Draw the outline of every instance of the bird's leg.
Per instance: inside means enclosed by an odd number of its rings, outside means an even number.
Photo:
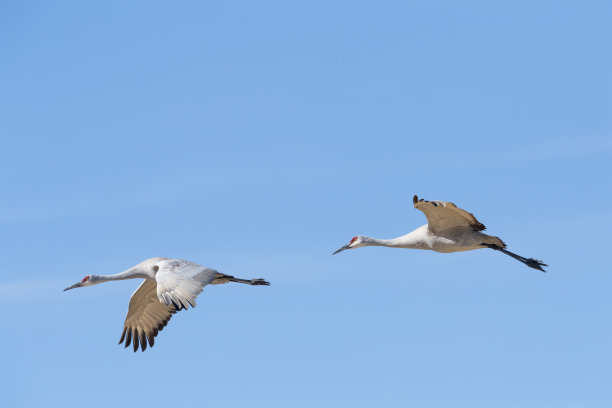
[[[249,279],[251,280],[236,278],[232,276],[228,276],[228,280],[231,282],[241,283],[245,284],[254,285],[265,285],[269,286],[271,284],[263,279],[259,278]]]
[[[218,274],[210,284],[223,284],[229,282],[233,282],[246,284],[253,285],[271,285],[263,279],[249,279],[251,280],[236,278],[230,275]]]
[[[493,244],[483,244],[483,246],[499,251],[518,260],[531,268],[539,270],[543,272],[547,272],[541,266],[548,266],[541,261],[533,258],[525,258],[521,256],[506,250],[505,249]]]

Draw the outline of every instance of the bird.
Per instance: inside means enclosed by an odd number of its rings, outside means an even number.
[[[403,236],[391,239],[378,239],[366,236],[354,236],[348,244],[335,251],[333,255],[348,249],[354,249],[367,246],[383,246],[397,248],[408,248],[430,250],[442,253],[448,253],[486,248],[492,249],[508,255],[530,267],[545,272],[542,266],[548,266],[541,261],[531,258],[526,258],[506,250],[506,244],[498,237],[482,233],[487,228],[476,219],[474,215],[458,207],[451,202],[423,200],[414,195],[413,200],[414,207],[424,213],[428,223]]]
[[[144,353],[148,344],[153,347],[154,339],[165,326],[176,312],[196,306],[195,298],[200,294],[205,286],[233,282],[251,285],[271,285],[263,279],[240,279],[188,261],[162,257],[155,257],[146,260],[120,273],[112,275],[87,275],[82,280],[71,286],[64,289],[66,291],[77,288],[91,286],[105,282],[129,279],[145,279],[132,295],[130,299],[128,310],[119,344],[124,343],[126,349],[132,342],[135,353],[140,347]]]

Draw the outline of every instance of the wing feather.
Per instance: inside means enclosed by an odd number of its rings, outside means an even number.
[[[125,348],[132,344],[135,352],[140,348],[144,351],[147,347],[147,343],[152,348],[154,344],[154,339],[167,324],[173,314],[180,310],[196,306],[195,298],[201,293],[205,285],[209,284],[219,273],[214,270],[187,261],[163,259],[157,263],[158,268],[155,280],[146,279],[133,294],[130,301],[119,345],[125,341]]]
[[[429,201],[420,199],[415,195],[413,198],[414,207],[422,211],[425,215],[428,221],[428,227],[432,232],[437,233],[449,230],[461,228],[470,229],[474,231],[482,231],[487,228],[476,219],[474,215],[462,209],[457,207],[454,203],[441,201]]]
[[[153,339],[165,326],[176,311],[174,307],[160,302],[157,296],[157,284],[154,280],[146,279],[133,294],[130,301],[122,335],[119,344],[125,340],[125,347],[129,347],[131,343],[137,352],[140,342],[143,352],[146,348],[147,337],[151,348],[153,345]]]
[[[187,261],[177,260],[163,260],[158,263],[159,268],[156,275],[157,285],[157,294],[159,301],[168,305],[175,304],[178,310],[196,306],[196,298],[202,291],[204,287],[211,282],[219,273],[215,270],[193,263]]]

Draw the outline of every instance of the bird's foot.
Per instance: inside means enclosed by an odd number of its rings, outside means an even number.
[[[541,271],[543,272],[547,272],[541,267],[544,266],[548,266],[548,265],[543,263],[541,260],[537,260],[533,258],[530,258],[526,260],[525,264],[530,267]]]
[[[264,285],[268,286],[271,284],[263,279],[259,278],[257,279],[251,279],[250,284],[253,285]]]

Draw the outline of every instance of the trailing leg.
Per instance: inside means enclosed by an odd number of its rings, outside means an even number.
[[[270,283],[261,278],[255,279],[249,279],[251,280],[236,278],[230,275],[218,274],[210,284],[224,284],[228,282],[233,282],[246,284],[251,285],[265,285],[269,287]]]
[[[483,246],[499,251],[518,260],[531,268],[539,270],[543,272],[547,272],[541,266],[548,266],[541,261],[533,258],[525,258],[521,256],[511,252],[505,249],[493,244],[483,244]]]

